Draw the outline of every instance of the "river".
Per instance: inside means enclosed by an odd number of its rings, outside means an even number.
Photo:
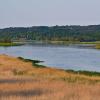
[[[66,46],[62,46],[56,45],[58,46],[50,45],[25,45],[21,46],[5,47],[0,47],[0,54],[6,54],[11,56],[22,57],[30,59],[45,61],[44,62],[40,64],[45,65],[51,67],[62,69],[68,69],[79,70],[96,71],[100,72],[100,50],[93,49],[87,48],[78,48]]]

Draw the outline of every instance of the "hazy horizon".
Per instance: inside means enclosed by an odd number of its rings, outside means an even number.
[[[13,28],[25,28],[36,27],[40,27],[45,26],[49,27],[60,26],[90,26],[94,25],[92,26],[96,25],[100,25],[100,24],[95,24],[83,25],[76,25],[78,24],[74,25],[75,24],[71,25],[50,25],[52,26],[48,25],[41,25],[29,26],[12,26],[4,27],[0,27],[0,29]]]
[[[92,25],[99,25],[100,23],[100,10],[99,12],[100,6],[100,0],[80,0],[58,0],[38,0],[0,0],[0,28],[15,27],[23,27],[40,26],[51,26],[60,25],[58,26],[67,25],[79,25],[83,26]]]

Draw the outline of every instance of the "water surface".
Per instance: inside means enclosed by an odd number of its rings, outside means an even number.
[[[65,46],[59,46],[45,45],[47,46],[39,45],[23,45],[23,46],[7,47],[0,47],[0,54],[5,54],[19,57],[20,56],[26,58],[38,60],[45,61],[45,62],[41,64],[44,65],[57,68],[66,69],[83,70],[95,71],[99,71],[100,73],[100,51],[95,49],[78,48],[76,48]]]

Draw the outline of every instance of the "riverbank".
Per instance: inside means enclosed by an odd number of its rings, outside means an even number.
[[[55,100],[79,100],[91,100],[93,97],[93,100],[100,100],[97,98],[100,98],[100,77],[98,72],[98,75],[92,74],[94,75],[88,75],[83,73],[83,74],[78,72],[68,71],[53,68],[45,67],[39,67],[37,66],[40,61],[32,60],[21,58],[13,57],[6,55],[0,55],[0,92],[1,90],[0,96],[0,100],[26,100],[24,99],[31,100],[51,100],[55,98]]]
[[[9,46],[19,46],[24,44],[21,43],[0,43],[0,46],[8,47]]]
[[[54,45],[58,46],[56,45],[65,46],[69,46],[76,47],[85,48],[89,48],[100,49],[100,41],[88,42],[72,41],[48,41],[50,40],[44,41],[45,40],[38,41],[32,40],[34,41],[30,40],[25,40],[27,41],[13,41],[13,43],[20,44],[26,44],[30,45],[28,44],[35,45]]]
[[[52,75],[56,75],[56,77],[59,72],[61,75],[60,77],[63,77],[63,75],[67,77],[68,73],[70,76],[70,74],[80,77],[85,77],[83,76],[88,77],[92,77],[90,76],[99,77],[100,75],[100,73],[98,72],[82,71],[67,70],[52,68],[37,64],[43,61],[35,60],[25,59],[21,57],[14,57],[6,55],[0,55],[0,73],[1,71],[0,75],[4,73],[5,73],[6,76],[6,73],[9,73],[9,75],[32,75],[36,74],[34,75],[38,74],[39,76],[39,74],[48,75],[46,74]],[[40,73],[38,72],[39,70],[40,72]]]

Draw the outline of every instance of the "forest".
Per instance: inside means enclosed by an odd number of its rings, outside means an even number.
[[[11,41],[16,40],[33,40],[40,41],[40,40],[47,41],[45,40],[50,41],[74,41],[87,42],[96,41],[100,41],[100,25],[93,25],[83,26],[77,25],[73,25],[67,26],[69,25],[63,26],[59,26],[55,25],[57,26],[40,26],[24,27],[12,27],[1,29],[0,30],[0,41],[3,42]]]

